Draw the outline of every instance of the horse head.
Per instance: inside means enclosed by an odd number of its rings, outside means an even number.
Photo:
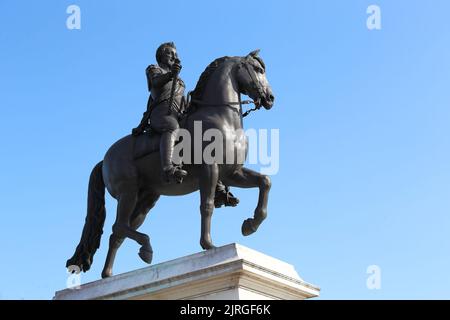
[[[266,76],[266,71],[265,64],[261,57],[258,55],[260,50],[256,50],[241,58],[241,62],[238,66],[237,73],[238,84],[241,92],[247,95],[255,101],[255,105],[258,107],[262,105],[267,110],[271,109],[274,103],[275,98]]]

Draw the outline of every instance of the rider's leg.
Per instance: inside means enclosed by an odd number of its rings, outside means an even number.
[[[173,165],[172,161],[174,146],[176,139],[177,135],[176,131],[168,130],[161,134],[160,147],[161,164],[167,181],[168,180],[175,179],[179,183],[181,183],[183,179],[187,174],[187,172],[178,167]]]
[[[220,208],[224,205],[226,206],[230,206],[234,207],[235,206],[239,203],[239,199],[237,198],[230,192],[228,187],[224,185],[222,181],[219,180],[216,187],[215,192],[215,196],[214,203],[216,208]]]
[[[167,113],[168,107],[163,103],[154,108],[151,114],[151,125],[152,129],[161,134],[160,143],[160,149],[161,165],[164,172],[164,179],[168,181],[174,179],[180,184],[187,173],[185,170],[173,165],[172,160],[174,148],[174,144],[177,136],[177,131],[179,128],[178,120],[176,115]]]
[[[221,192],[225,192],[227,191],[227,187],[223,184],[221,180],[218,180],[215,192],[217,193]]]

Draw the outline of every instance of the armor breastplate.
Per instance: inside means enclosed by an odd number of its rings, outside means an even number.
[[[151,87],[151,94],[154,100],[154,104],[155,106],[160,103],[166,100],[170,99],[171,90],[172,86],[172,81],[169,81],[164,85],[160,88]],[[174,93],[174,101],[179,107],[181,104],[181,100],[184,94],[185,89],[185,85],[183,81],[178,76]],[[163,74],[167,73],[167,72],[161,69]]]

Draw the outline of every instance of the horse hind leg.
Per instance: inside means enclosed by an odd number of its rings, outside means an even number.
[[[109,247],[105,264],[101,275],[103,279],[113,275],[113,266],[116,254],[118,249],[119,249],[125,238],[117,236],[115,233],[112,233],[109,239]]]
[[[139,196],[136,207],[132,215],[130,223],[130,227],[135,230],[139,228],[145,220],[148,213],[154,206],[159,198],[159,195],[147,192]],[[123,242],[125,238],[124,237],[120,237],[115,233],[113,232],[110,237],[109,248],[106,260],[105,265],[102,272],[102,279],[113,275],[112,274],[113,266],[116,254],[119,248]],[[150,246],[150,252],[151,250],[151,244]]]
[[[151,258],[149,254],[145,255],[141,254],[144,252],[150,252],[150,246],[149,239],[148,235],[133,230],[130,225],[131,217],[136,207],[138,199],[138,195],[137,191],[133,188],[137,184],[126,185],[123,191],[118,198],[117,214],[115,223],[113,226],[113,231],[119,238],[123,237],[123,238],[127,237],[134,240],[141,245],[140,254],[141,258],[143,258],[145,262],[150,262],[150,258]]]
[[[201,169],[200,177],[199,181],[200,187],[200,193],[201,203],[200,207],[201,215],[201,233],[200,244],[202,248],[206,250],[214,248],[211,237],[211,220],[213,211],[215,206],[214,205],[215,191],[218,179],[219,171],[217,163],[212,165],[203,165]]]
[[[156,194],[152,193],[145,193],[141,199],[141,201],[139,201],[131,222],[131,227],[135,230],[141,226],[144,221],[146,217],[148,212],[154,207],[160,196]],[[151,263],[153,256],[153,252],[149,239],[148,246],[143,246],[140,250],[139,255],[143,261],[149,264]]]

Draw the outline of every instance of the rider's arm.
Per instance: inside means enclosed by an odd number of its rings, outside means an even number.
[[[147,68],[146,73],[148,82],[149,92],[152,87],[157,88],[159,88],[163,86],[173,78],[173,76],[172,72],[163,73],[161,69],[160,68],[153,65],[151,65]]]

